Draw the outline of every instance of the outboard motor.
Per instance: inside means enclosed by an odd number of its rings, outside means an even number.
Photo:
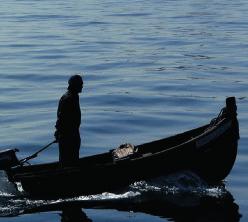
[[[20,163],[17,157],[16,156],[16,152],[20,151],[17,149],[7,149],[5,150],[1,150],[0,153],[0,170],[5,170],[10,168],[14,166],[20,165]]]

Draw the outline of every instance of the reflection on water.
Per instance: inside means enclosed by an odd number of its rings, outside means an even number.
[[[170,203],[165,199],[149,200],[143,201],[137,200],[122,201],[122,200],[95,202],[75,201],[52,204],[42,206],[26,210],[22,213],[27,214],[40,212],[55,211],[61,211],[61,222],[85,222],[94,221],[93,219],[89,219],[85,213],[82,208],[113,209],[120,211],[132,212],[137,213],[145,213],[151,215],[158,216],[162,219],[178,222],[199,221],[212,222],[216,221],[220,222],[221,221],[238,222],[241,216],[239,213],[239,206],[235,203],[231,193],[227,193],[223,196],[218,198],[214,197],[205,197],[200,200],[196,205],[196,203],[192,206],[183,206]],[[181,197],[183,200],[184,196]]]
[[[70,206],[72,207],[64,207],[66,208],[62,209],[61,218],[61,222],[92,222],[92,220],[88,218],[86,214],[82,211],[80,207],[76,207]]]

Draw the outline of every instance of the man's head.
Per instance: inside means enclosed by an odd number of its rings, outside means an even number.
[[[81,93],[82,92],[83,84],[83,80],[81,76],[79,75],[74,75],[70,77],[68,81],[68,90],[71,91],[78,93]]]

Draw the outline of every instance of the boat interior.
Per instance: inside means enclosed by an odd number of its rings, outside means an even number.
[[[85,166],[96,165],[100,165],[113,164],[114,160],[113,155],[113,149],[108,152],[80,158],[79,164],[76,166],[62,168],[59,162],[55,162],[42,164],[29,165],[13,167],[11,170],[11,174],[23,174],[31,172],[51,171],[54,170],[59,171],[63,170],[63,171],[76,169],[81,168]],[[160,152],[166,150],[184,143],[195,138],[203,133],[209,126],[209,124],[204,126],[179,134],[166,138],[146,143],[134,146],[135,151],[134,156],[127,157],[130,158],[135,158],[144,156]]]

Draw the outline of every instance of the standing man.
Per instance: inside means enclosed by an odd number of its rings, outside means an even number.
[[[81,143],[80,132],[79,128],[81,123],[81,113],[79,99],[79,95],[82,91],[83,85],[83,78],[79,75],[74,75],[69,78],[68,83],[68,90],[61,98],[59,102],[57,113],[57,119],[55,127],[56,129],[54,136],[55,136],[56,140],[59,144],[59,160],[63,166],[69,166],[75,164],[79,159],[79,151]]]

